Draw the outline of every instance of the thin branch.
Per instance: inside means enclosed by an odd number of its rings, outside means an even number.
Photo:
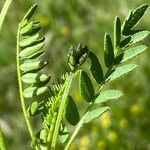
[[[13,0],[6,0],[4,5],[1,11],[0,16],[0,31],[1,33],[1,29],[6,15],[10,5],[12,1]]]

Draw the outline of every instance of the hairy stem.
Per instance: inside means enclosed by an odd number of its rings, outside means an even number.
[[[13,0],[6,0],[4,5],[1,11],[0,16],[0,32],[6,15],[10,5],[12,1]]]
[[[34,139],[34,132],[33,132],[29,118],[27,114],[27,111],[25,101],[23,94],[23,87],[21,79],[22,74],[20,68],[19,69],[20,63],[19,55],[20,51],[19,42],[19,38],[20,24],[19,25],[19,26],[17,34],[17,51],[16,55],[17,63],[17,71],[18,81],[19,87],[20,99],[23,112],[27,126],[29,132],[32,140]]]
[[[57,139],[59,131],[59,127],[61,122],[61,120],[65,107],[67,97],[70,89],[74,74],[75,73],[71,73],[67,79],[65,84],[65,88],[64,93],[62,97],[61,104],[60,102],[60,107],[59,109],[57,118],[54,131],[52,140],[51,149],[51,150],[55,150]]]
[[[3,135],[0,127],[0,149],[2,150],[6,150],[4,140]]]

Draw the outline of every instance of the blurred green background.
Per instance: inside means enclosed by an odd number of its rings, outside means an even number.
[[[148,3],[150,0],[78,0],[37,0],[39,7],[35,19],[40,20],[43,28],[41,32],[46,38],[46,51],[44,58],[50,62],[47,68],[46,72],[53,76],[53,80],[69,69],[67,65],[67,51],[71,44],[77,44],[80,42],[87,45],[92,51],[96,52],[103,65],[103,41],[104,33],[107,32],[111,35],[113,35],[113,20],[117,14],[123,22],[124,17],[127,16],[129,10],[135,8],[144,3]],[[111,88],[123,90],[124,95],[119,100],[110,104],[112,110],[90,124],[84,126],[76,139],[70,149],[75,150],[150,150],[150,62],[150,41],[150,37],[142,42],[149,47],[147,51],[133,60],[140,66],[135,71],[111,84],[106,88],[113,89]],[[4,133],[6,145],[8,150],[30,150],[30,142],[26,128],[21,108],[18,91],[16,71],[15,49],[17,28],[18,24],[28,9],[35,1],[31,0],[14,0],[7,15],[0,34],[0,125]],[[150,29],[150,10],[144,17],[139,25],[142,28]],[[80,97],[78,92],[74,91],[75,101],[80,102]],[[0,10],[1,10],[5,0],[0,0]],[[39,125],[34,124],[35,128]],[[83,66],[87,68],[87,64]],[[79,107],[82,109],[83,106]]]

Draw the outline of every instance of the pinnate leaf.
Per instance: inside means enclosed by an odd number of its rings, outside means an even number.
[[[69,95],[67,99],[66,111],[65,115],[66,119],[71,125],[75,125],[79,122],[80,118],[78,110],[76,105],[72,97]]]
[[[116,57],[114,61],[114,64],[117,65],[120,63],[121,63],[125,62],[134,57],[145,51],[147,48],[145,45],[141,45],[139,46],[133,47],[126,50],[121,54]]]
[[[137,67],[137,65],[133,64],[129,64],[125,65],[118,67],[115,69],[113,69],[109,76],[106,78],[106,81],[112,81],[122,76],[123,75],[124,75],[131,71]]]
[[[108,110],[109,110],[109,107],[102,107],[94,110],[92,110],[88,112],[87,113],[84,120],[84,123],[88,123],[95,119],[99,117]]]
[[[93,76],[93,77],[96,81],[96,82],[100,84],[104,79],[102,67],[97,57],[93,52],[89,52],[89,57],[91,60],[91,65],[90,70]]]
[[[97,97],[94,103],[103,103],[113,99],[116,99],[122,96],[123,95],[122,92],[121,92],[118,90],[108,90],[100,92],[99,96]]]
[[[94,98],[94,88],[91,80],[87,74],[86,72],[82,71],[80,72],[79,81],[79,87],[80,93],[84,99],[88,102],[91,102]]]

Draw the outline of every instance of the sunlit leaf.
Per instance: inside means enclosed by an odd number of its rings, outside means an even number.
[[[124,75],[135,69],[137,66],[138,65],[132,64],[128,64],[126,65],[125,65],[118,67],[115,69],[113,69],[109,76],[106,78],[106,81],[111,81],[116,79],[122,76],[123,75]]]
[[[116,57],[114,61],[114,64],[117,65],[120,63],[126,62],[128,60],[138,55],[146,50],[148,48],[144,45],[140,45],[140,46],[133,47],[126,50],[121,54]]]
[[[100,92],[99,96],[98,96],[94,102],[95,103],[101,103],[106,102],[110,100],[116,99],[122,96],[123,95],[122,92],[121,92],[118,90],[108,90]]]

